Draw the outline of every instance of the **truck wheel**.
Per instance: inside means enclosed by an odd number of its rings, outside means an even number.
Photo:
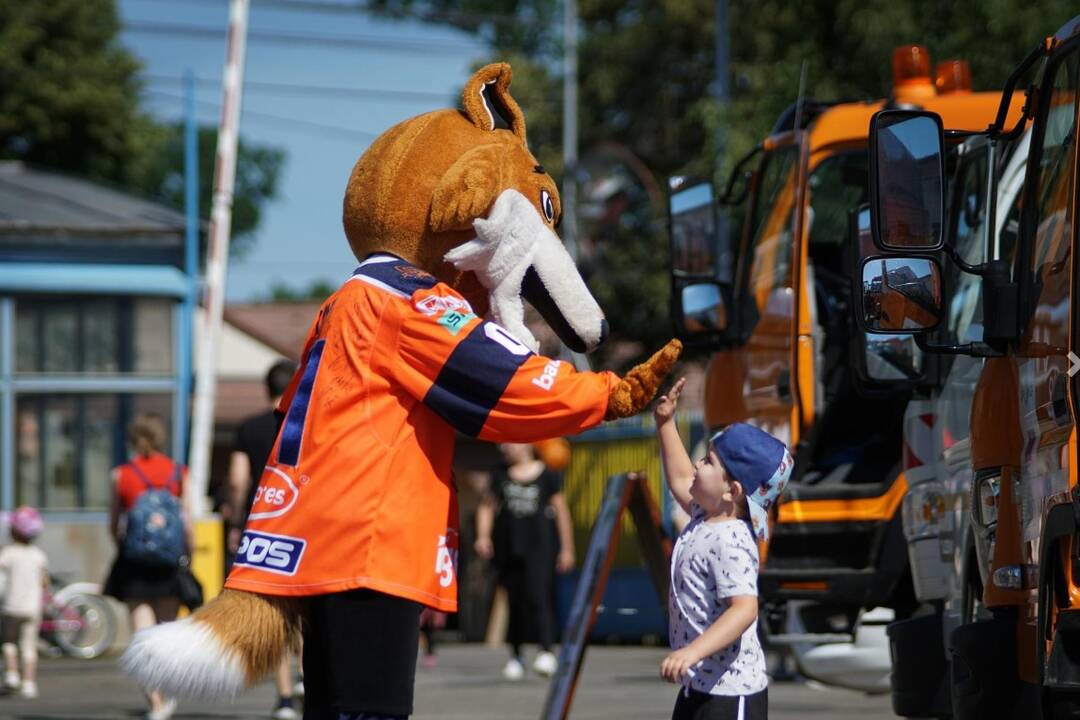
[[[1045,720],[1080,720],[1080,692],[1070,689],[1046,687],[1047,679],[1072,681],[1076,680],[1078,662],[1072,662],[1075,651],[1067,654],[1066,647],[1058,648],[1054,671],[1050,672],[1047,653],[1052,651],[1052,644],[1058,634],[1057,642],[1063,643],[1076,636],[1075,622],[1070,616],[1062,621],[1059,634],[1056,594],[1065,583],[1060,566],[1055,563],[1051,568],[1046,568],[1040,575],[1038,642],[1037,654],[1042,682],[1041,694],[1042,715]],[[1046,556],[1054,559],[1058,553],[1056,544]],[[1048,675],[1056,676],[1048,679]]]
[[[897,621],[890,624],[887,630],[893,664],[890,680],[893,712],[901,717],[925,717],[946,718],[951,717],[951,707],[946,693],[948,689],[948,672],[943,645],[941,613],[935,613]]]
[[[988,620],[962,625],[954,630],[950,637],[951,655],[950,674],[953,715],[956,720],[982,720],[993,717],[1002,717],[1002,708],[1010,708],[1015,700],[1018,687],[1016,667],[1015,616],[1014,612],[1003,612]]]

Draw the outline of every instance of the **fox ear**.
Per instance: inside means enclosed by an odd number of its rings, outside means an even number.
[[[476,72],[467,82],[463,92],[463,103],[467,117],[474,125],[482,130],[491,131],[498,129],[510,129],[525,145],[526,135],[524,115],[509,91],[512,74],[510,65],[505,63],[498,63],[485,66]]]
[[[465,230],[471,228],[473,220],[486,214],[496,199],[499,189],[503,187],[501,154],[506,151],[494,144],[486,144],[471,149],[458,158],[441,178],[433,194],[429,217],[429,225],[433,231]]]

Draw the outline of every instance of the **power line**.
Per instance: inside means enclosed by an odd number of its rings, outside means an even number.
[[[512,13],[476,12],[453,10],[438,10],[420,11],[401,9],[392,10],[372,7],[367,2],[333,2],[325,0],[256,0],[255,7],[266,7],[294,11],[354,15],[365,14],[401,19],[412,19],[437,22],[473,24],[479,25],[486,23],[515,26],[553,27],[554,21],[540,18],[525,17]],[[226,0],[181,0],[186,3],[208,5],[224,8],[227,4]],[[174,5],[179,0],[141,0],[145,2],[168,3]]]
[[[331,97],[339,99],[412,101],[425,103],[435,101],[443,104],[456,101],[457,93],[451,92],[442,93],[427,91],[393,90],[370,88],[359,88],[245,80],[244,87],[247,91],[306,96]],[[182,84],[183,78],[179,76],[144,74],[142,78],[156,84]],[[558,100],[554,98],[525,96],[518,100],[525,103],[536,103],[557,104]],[[220,81],[204,78],[196,78],[196,82],[199,86],[220,88]]]
[[[354,141],[361,140],[370,141],[377,137],[377,133],[346,128],[339,126],[286,117],[244,109],[243,118],[278,124],[317,133],[322,136],[328,133]],[[178,100],[185,99],[182,94],[149,89],[144,92],[151,95]],[[220,112],[221,107],[219,103],[204,101],[196,101],[197,105]]]
[[[351,49],[371,48],[407,52],[432,52],[454,54],[466,52],[477,53],[481,49],[474,45],[444,41],[414,41],[367,35],[336,35],[256,30],[248,30],[249,40],[268,43],[344,47]],[[159,35],[195,37],[218,40],[225,40],[225,31],[221,28],[194,24],[148,21],[131,21],[124,24],[123,29],[130,32]]]
[[[402,100],[422,102],[436,101],[445,102],[454,98],[455,94],[451,92],[443,93],[424,91],[392,90],[369,88],[356,88],[244,80],[244,91],[259,91],[300,95],[346,97],[362,100],[367,99]],[[184,77],[151,74],[144,74],[140,77],[152,83],[181,84]],[[195,82],[201,86],[219,88],[221,82],[207,78],[196,78]]]

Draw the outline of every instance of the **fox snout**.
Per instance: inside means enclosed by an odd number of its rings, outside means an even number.
[[[444,258],[460,270],[473,272],[488,290],[493,319],[536,352],[538,343],[525,325],[522,297],[533,306],[568,347],[577,352],[588,352],[599,346],[609,333],[607,322],[559,237],[550,226],[550,218],[543,217],[536,204],[516,189],[511,187],[500,192],[486,217],[477,218],[472,224],[477,237],[450,250]]]

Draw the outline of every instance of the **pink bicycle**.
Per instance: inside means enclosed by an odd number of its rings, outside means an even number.
[[[100,594],[100,586],[92,583],[73,583],[57,588],[59,584],[55,576],[50,576],[50,587],[45,589],[40,636],[55,653],[83,659],[94,659],[105,653],[115,640],[117,625],[116,617],[106,598]]]

